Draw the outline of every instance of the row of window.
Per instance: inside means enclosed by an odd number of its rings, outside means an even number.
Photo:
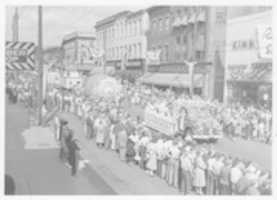
[[[152,20],[151,22],[151,26],[152,30],[157,31],[169,30],[170,27],[172,23],[170,22],[174,22],[176,18],[181,19],[183,19],[185,13],[187,13],[187,9],[184,9],[184,11],[179,10],[178,9],[176,13],[170,16],[157,17],[157,18]],[[193,13],[198,14],[201,12],[204,12],[204,10],[203,8],[199,8],[197,11],[193,11]]]
[[[119,22],[117,23],[113,26],[104,30],[97,32],[97,36],[96,34],[97,39],[102,40],[106,39],[106,41],[110,41],[116,39],[124,38],[129,37],[141,35],[143,34],[143,28],[142,19],[139,19],[130,21],[123,22]]]
[[[108,60],[116,60],[121,59],[125,57],[129,59],[140,58],[141,58],[143,54],[142,49],[142,47],[141,43],[136,43],[138,44],[124,45],[126,46],[115,47],[107,49],[106,54]]]
[[[167,45],[160,45],[156,47],[153,46],[152,49],[153,51],[160,50],[160,61],[163,62],[168,62],[169,60],[169,46]],[[189,59],[188,57],[188,53],[187,48],[183,48],[181,49],[178,47],[176,47],[174,55],[171,56],[174,56],[174,61],[182,62],[183,61]],[[205,55],[205,51],[204,50],[202,51],[197,50],[196,52],[195,50],[195,59],[199,61],[204,60]]]
[[[158,30],[160,31],[165,30],[169,30],[170,28],[170,19],[169,17],[165,17],[165,18],[154,19],[152,22],[152,29],[154,30]]]

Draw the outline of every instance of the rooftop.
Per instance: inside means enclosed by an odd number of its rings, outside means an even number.
[[[64,36],[63,41],[63,43],[67,42],[67,41],[79,38],[93,39],[91,40],[95,39],[95,35],[94,37],[93,33],[83,32],[75,32],[68,34]]]
[[[113,22],[115,20],[120,17],[124,15],[126,15],[130,13],[130,11],[124,11],[120,12],[116,14],[113,15],[101,20],[96,22],[95,28],[96,28],[102,25]]]

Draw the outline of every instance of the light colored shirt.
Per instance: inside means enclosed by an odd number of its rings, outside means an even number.
[[[235,167],[231,169],[231,182],[234,184],[238,183],[239,180],[243,175],[242,171],[237,167]]]

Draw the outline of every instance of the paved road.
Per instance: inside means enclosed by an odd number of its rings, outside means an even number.
[[[99,174],[90,167],[88,167],[79,173],[76,177],[72,177],[68,168],[66,168],[62,162],[58,159],[58,149],[34,150],[24,150],[24,143],[23,138],[21,135],[22,131],[28,127],[28,114],[22,106],[8,104],[6,107],[6,127],[5,168],[5,172],[11,175],[16,180],[16,194],[48,195],[59,195],[82,194],[95,194],[99,195],[103,194],[107,195],[111,194],[115,194],[114,190],[99,176]]]

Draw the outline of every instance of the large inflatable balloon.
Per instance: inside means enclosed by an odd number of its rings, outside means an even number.
[[[114,78],[104,74],[100,73],[96,74],[95,74],[87,78],[85,85],[85,91],[86,95],[90,96],[91,98],[96,97],[113,97],[119,94],[122,88],[122,86],[119,82],[119,81]]]

